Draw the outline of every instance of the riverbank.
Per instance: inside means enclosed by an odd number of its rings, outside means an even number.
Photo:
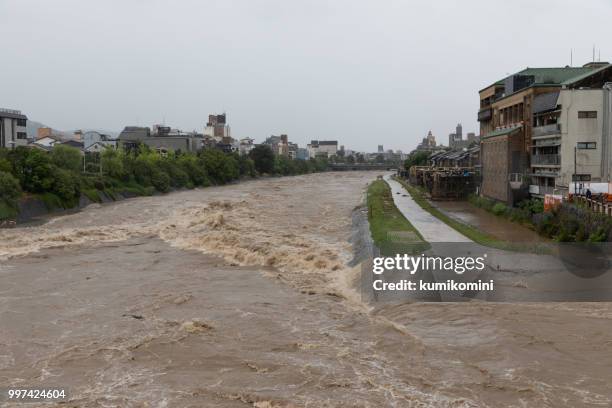
[[[158,196],[169,195],[192,190],[201,190],[219,186],[196,187],[192,189],[182,188],[172,189],[165,193],[161,193],[154,190],[143,190],[141,193],[133,189],[124,189],[118,188],[111,191],[107,190],[100,190],[96,192],[97,195],[92,199],[91,193],[81,195],[76,206],[69,208],[64,208],[59,205],[55,205],[44,197],[37,195],[25,195],[20,199],[18,204],[19,212],[17,216],[11,220],[4,220],[0,221],[0,229],[5,228],[10,228],[21,225],[35,224],[53,217],[77,213],[85,209],[91,205],[109,205],[123,201],[140,197]],[[230,185],[247,183],[262,179],[275,178],[293,177],[298,175],[285,176],[281,175],[259,175],[255,177],[244,177],[238,180],[232,181],[223,185]]]
[[[46,212],[61,211],[81,208],[91,202],[102,202],[109,198],[114,201],[129,195],[145,196],[177,190],[228,184],[242,178],[268,174],[286,176],[312,173],[327,170],[327,160],[322,158],[299,160],[274,154],[268,146],[262,145],[253,149],[248,156],[235,153],[226,153],[217,149],[207,149],[194,153],[179,153],[169,152],[163,155],[145,146],[130,151],[107,149],[100,153],[90,155],[90,160],[85,166],[85,157],[77,148],[58,144],[50,152],[20,147],[13,149],[0,149],[0,220],[3,226],[12,226]]]
[[[547,248],[542,248],[537,245],[531,245],[529,240],[508,240],[508,235],[501,237],[492,234],[491,228],[480,228],[476,225],[467,222],[444,211],[443,204],[439,207],[428,200],[423,191],[417,187],[411,185],[406,181],[398,177],[393,177],[410,195],[415,202],[424,210],[439,220],[464,236],[477,243],[489,247],[504,250],[523,252],[547,252]],[[529,234],[529,230],[525,229],[525,234]],[[538,242],[545,242],[545,240],[535,241]],[[514,228],[520,226],[515,224]]]

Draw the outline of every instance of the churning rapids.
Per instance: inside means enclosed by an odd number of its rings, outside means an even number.
[[[512,407],[610,407],[612,401],[612,304],[493,304],[474,301],[462,304],[407,303],[372,307],[362,304],[357,290],[358,268],[348,266],[354,252],[349,241],[352,231],[351,214],[363,201],[366,184],[374,179],[377,173],[347,172],[258,180],[239,184],[128,200],[108,205],[94,205],[78,213],[54,218],[42,225],[0,231],[0,386],[68,386],[71,407]]]

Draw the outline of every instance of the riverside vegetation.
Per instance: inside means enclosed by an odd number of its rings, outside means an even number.
[[[234,153],[225,153],[216,149],[208,149],[195,153],[169,152],[163,155],[143,145],[131,151],[109,148],[100,153],[87,153],[83,155],[78,149],[64,145],[57,145],[50,152],[23,147],[12,149],[0,149],[0,220],[14,219],[18,215],[20,199],[34,197],[41,199],[49,210],[75,208],[83,195],[93,202],[101,202],[104,196],[114,200],[120,195],[129,196],[151,195],[155,193],[165,193],[177,189],[202,187],[225,184],[243,178],[250,178],[262,175],[295,175],[323,171],[328,167],[325,159],[296,160],[274,154],[269,146],[261,145],[254,148],[247,157]]]
[[[498,216],[504,217],[516,222],[522,223],[535,230],[542,235],[560,242],[605,242],[612,241],[612,218],[604,214],[593,212],[583,205],[565,202],[545,213],[542,200],[532,199],[520,202],[517,207],[509,207],[502,203],[484,197],[472,196],[468,200],[475,206],[482,208]]]

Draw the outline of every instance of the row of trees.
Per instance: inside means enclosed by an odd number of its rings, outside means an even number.
[[[82,193],[94,201],[100,201],[100,192],[114,198],[117,194],[136,195],[150,195],[156,191],[163,193],[176,189],[201,187],[225,184],[244,177],[256,177],[263,174],[274,175],[295,175],[326,170],[327,164],[323,159],[304,161],[274,155],[270,147],[262,145],[254,148],[249,156],[242,156],[235,153],[228,154],[216,149],[207,149],[197,153],[178,153],[170,152],[162,155],[144,145],[131,152],[109,148],[101,153],[88,153],[85,158],[78,149],[64,145],[57,145],[50,152],[22,147],[10,150],[0,149],[0,219],[12,218],[17,214],[19,201],[24,193],[37,195],[50,207],[70,208],[78,205]]]

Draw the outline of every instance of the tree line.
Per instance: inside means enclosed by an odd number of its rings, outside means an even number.
[[[217,149],[206,149],[197,153],[169,152],[161,154],[144,145],[130,151],[108,148],[99,153],[84,153],[68,145],[56,145],[49,152],[33,148],[19,147],[12,149],[0,149],[0,220],[15,218],[18,213],[20,200],[25,196],[35,196],[41,199],[49,209],[58,208],[72,208],[78,206],[83,195],[96,202],[102,201],[102,193],[113,200],[119,195],[127,196],[150,195],[156,192],[163,193],[178,189],[202,187],[225,184],[243,178],[251,178],[263,175],[295,175],[323,171],[327,168],[327,160],[323,158],[301,160],[275,155],[268,145],[258,145],[247,155],[227,153]]]

